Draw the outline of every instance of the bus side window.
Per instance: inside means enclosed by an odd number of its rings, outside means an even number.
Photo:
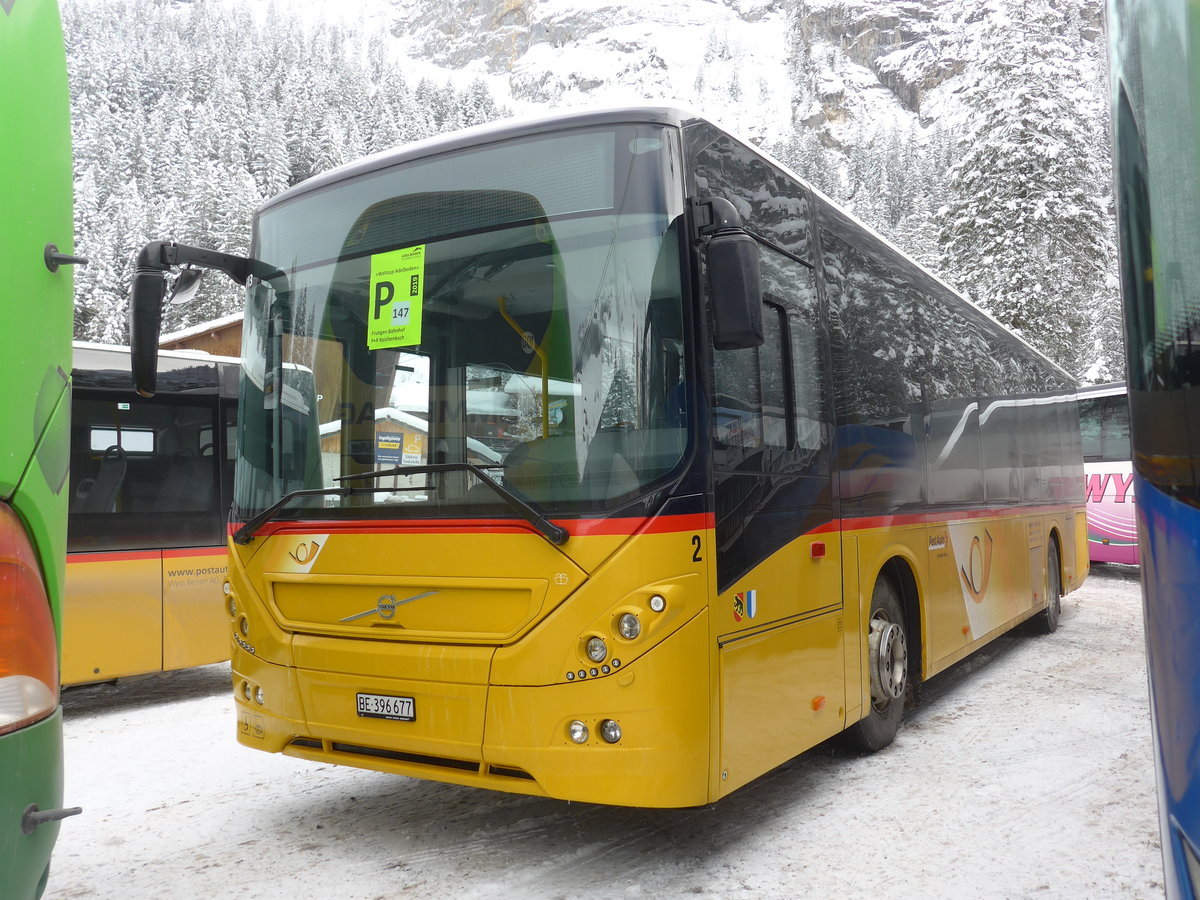
[[[823,386],[826,361],[818,310],[818,299],[813,270],[781,253],[764,249],[760,256],[764,296],[785,314],[785,344],[787,367],[784,376],[791,391],[791,432],[788,447],[796,451],[803,457],[810,457],[826,445],[827,437],[823,427],[826,417]]]
[[[734,468],[765,447],[785,448],[788,444],[786,368],[784,364],[782,309],[772,304],[766,304],[763,315],[764,341],[762,347],[714,352],[714,440],[718,450],[718,462]]]

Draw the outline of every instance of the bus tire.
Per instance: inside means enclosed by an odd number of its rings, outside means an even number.
[[[1039,629],[1042,633],[1049,634],[1053,633],[1057,630],[1061,614],[1061,572],[1057,545],[1054,540],[1050,540],[1049,544],[1046,575],[1045,590],[1047,598],[1047,606],[1038,618]]]
[[[909,688],[908,645],[906,624],[896,588],[886,576],[880,576],[873,589],[868,636],[868,664],[871,686],[871,699],[869,713],[846,730],[845,739],[851,748],[865,752],[875,752],[891,744],[899,728]]]

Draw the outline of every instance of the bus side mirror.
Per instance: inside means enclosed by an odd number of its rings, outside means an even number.
[[[755,239],[741,229],[719,231],[707,241],[707,269],[714,324],[713,343],[717,350],[735,350],[761,346],[764,341],[758,245]]]
[[[163,302],[166,294],[165,272],[161,269],[139,267],[134,275],[131,294],[130,321],[131,362],[134,390],[143,397],[152,397],[156,390],[157,360]]]

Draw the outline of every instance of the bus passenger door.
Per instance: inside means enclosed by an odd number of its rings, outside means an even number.
[[[62,661],[60,679],[63,685],[102,681],[160,670],[162,658],[161,554],[159,550],[112,550],[103,552],[68,553],[67,560],[62,637]],[[78,530],[81,516],[73,516],[71,526]]]
[[[719,647],[721,694],[721,792],[728,792],[842,729],[845,720],[844,639],[839,536],[833,521],[823,343],[818,338],[815,292],[797,295],[796,286],[812,282],[807,269],[789,261],[786,279],[770,277],[775,267],[766,265],[763,347],[714,353],[713,449],[718,595],[712,615]],[[789,294],[769,290],[782,283],[789,284]]]

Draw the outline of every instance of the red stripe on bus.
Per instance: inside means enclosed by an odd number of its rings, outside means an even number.
[[[280,534],[323,532],[341,534],[372,534],[412,532],[442,534],[459,534],[493,532],[531,533],[536,531],[531,524],[515,519],[423,519],[419,520],[311,520],[268,523],[255,533],[256,538]],[[707,530],[713,527],[713,514],[703,513],[672,516],[563,520],[555,522],[574,536],[626,536],[638,533],[657,534]],[[230,534],[237,531],[239,526],[229,525]]]
[[[266,523],[255,534],[256,538],[280,534],[306,534],[316,532],[347,534],[425,533],[434,534],[475,534],[487,532],[534,533],[533,525],[517,519],[421,519],[417,520],[309,520]],[[1083,510],[1070,502],[1054,506],[1012,507],[858,517],[831,520],[805,532],[809,535],[917,525],[939,525],[978,519],[992,519]],[[566,529],[571,536],[628,536],[636,534],[658,534],[703,531],[715,528],[715,516],[711,512],[670,516],[561,520],[554,523]],[[230,524],[228,532],[233,533],[241,526]]]
[[[162,550],[135,550],[133,551],[119,551],[70,553],[66,556],[68,564],[77,563],[93,563],[133,561],[155,559],[161,559]]]
[[[90,552],[74,552],[67,555],[67,563],[96,563],[164,559],[168,560],[201,557],[224,557],[228,551],[223,545],[205,548],[192,548]]]

